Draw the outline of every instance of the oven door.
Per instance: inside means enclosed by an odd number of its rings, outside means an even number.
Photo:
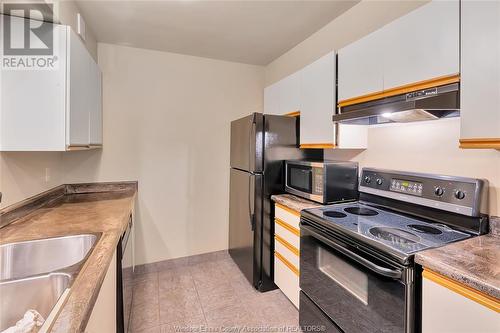
[[[308,225],[301,225],[300,287],[303,292],[339,327],[346,333],[363,332],[379,332],[390,333],[413,332],[413,323],[411,302],[407,302],[408,297],[413,299],[411,280],[406,277],[413,269],[380,260],[342,241],[333,235],[325,233]],[[301,313],[301,317],[307,318],[306,314]]]

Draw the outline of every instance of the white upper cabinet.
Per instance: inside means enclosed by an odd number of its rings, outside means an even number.
[[[420,7],[383,28],[383,34],[386,41],[384,47],[383,64],[384,90],[440,77],[459,74],[459,33],[460,29],[459,20],[460,16],[459,9],[459,0],[453,1],[434,1]]]
[[[279,86],[276,82],[275,84],[269,86],[264,89],[264,113],[267,114],[279,115],[280,113],[279,100]]]
[[[298,71],[264,89],[264,113],[267,114],[283,115],[300,111],[300,76]]]
[[[300,72],[301,111],[300,116],[300,143],[301,147],[308,147],[308,145],[321,145],[332,148],[334,143],[334,125],[332,119],[335,109],[335,78],[335,52],[332,51],[314,62],[303,68]]]
[[[102,74],[97,64],[92,59],[91,64],[90,70],[91,76],[91,80],[92,84],[90,85],[91,89],[90,108],[89,113],[90,111],[89,119],[90,117],[90,146],[99,146],[103,144],[103,137],[102,133],[103,129],[102,106]]]
[[[339,71],[338,80],[339,102],[369,94],[375,94],[395,88],[444,77],[455,76],[460,73],[459,62],[459,1],[432,1],[401,17],[359,40],[339,50]]]
[[[73,31],[69,30],[69,36],[68,40],[69,46],[69,53],[67,54],[68,64],[67,73],[68,77],[67,92],[67,96],[68,110],[71,110],[67,114],[68,127],[67,136],[67,143],[73,147],[84,147],[90,144],[90,113],[91,83],[92,77],[90,72],[91,68],[91,64],[90,57],[85,47]]]
[[[47,33],[53,33],[55,46],[53,51],[57,59],[54,68],[36,69],[9,69],[3,68],[1,72],[0,151],[60,151],[76,149],[85,149],[102,144],[102,112],[101,71],[78,36],[67,26],[53,24],[53,30],[48,28]],[[22,25],[26,19],[13,17],[11,19]],[[23,40],[23,36],[14,35],[13,39]],[[16,29],[21,35],[23,29]]]
[[[300,84],[300,71],[292,74],[287,77],[279,82],[280,86],[279,90],[280,94],[280,114],[288,114],[300,111],[301,107]]]
[[[500,1],[469,1],[463,0],[461,4],[461,134],[460,147],[465,148],[493,148],[500,149]]]
[[[385,41],[382,34],[377,31],[358,40],[338,51],[338,100],[341,101],[354,97],[362,96],[370,93],[383,91],[383,52]]]

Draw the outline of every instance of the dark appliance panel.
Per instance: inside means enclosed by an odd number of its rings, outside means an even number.
[[[230,167],[250,172],[259,173],[263,171],[264,146],[263,145],[263,115],[259,113],[254,113],[248,116],[231,122],[230,164]]]
[[[301,225],[300,287],[302,291],[337,325],[346,333],[364,332],[381,332],[388,333],[413,332],[412,328],[406,329],[407,324],[405,318],[408,310],[406,301],[408,294],[413,292],[413,283],[405,281],[407,276],[412,270],[401,266],[384,262],[345,243],[341,240],[333,237],[327,237],[311,226]],[[301,307],[301,318],[305,316],[305,312]]]

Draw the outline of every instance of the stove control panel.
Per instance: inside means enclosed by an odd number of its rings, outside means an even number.
[[[488,183],[486,180],[470,178],[418,173],[402,172],[368,168],[364,168],[360,178],[359,191],[362,193],[367,193],[402,201],[410,202],[416,204],[470,216],[478,216],[482,213],[487,214],[487,201]]]

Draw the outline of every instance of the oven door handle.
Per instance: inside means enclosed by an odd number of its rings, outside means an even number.
[[[365,258],[337,244],[328,238],[321,235],[308,226],[301,225],[301,229],[307,231],[311,236],[333,248],[347,257],[376,273],[383,276],[395,279],[401,279],[403,275],[402,270],[392,269],[387,268],[377,265]]]

